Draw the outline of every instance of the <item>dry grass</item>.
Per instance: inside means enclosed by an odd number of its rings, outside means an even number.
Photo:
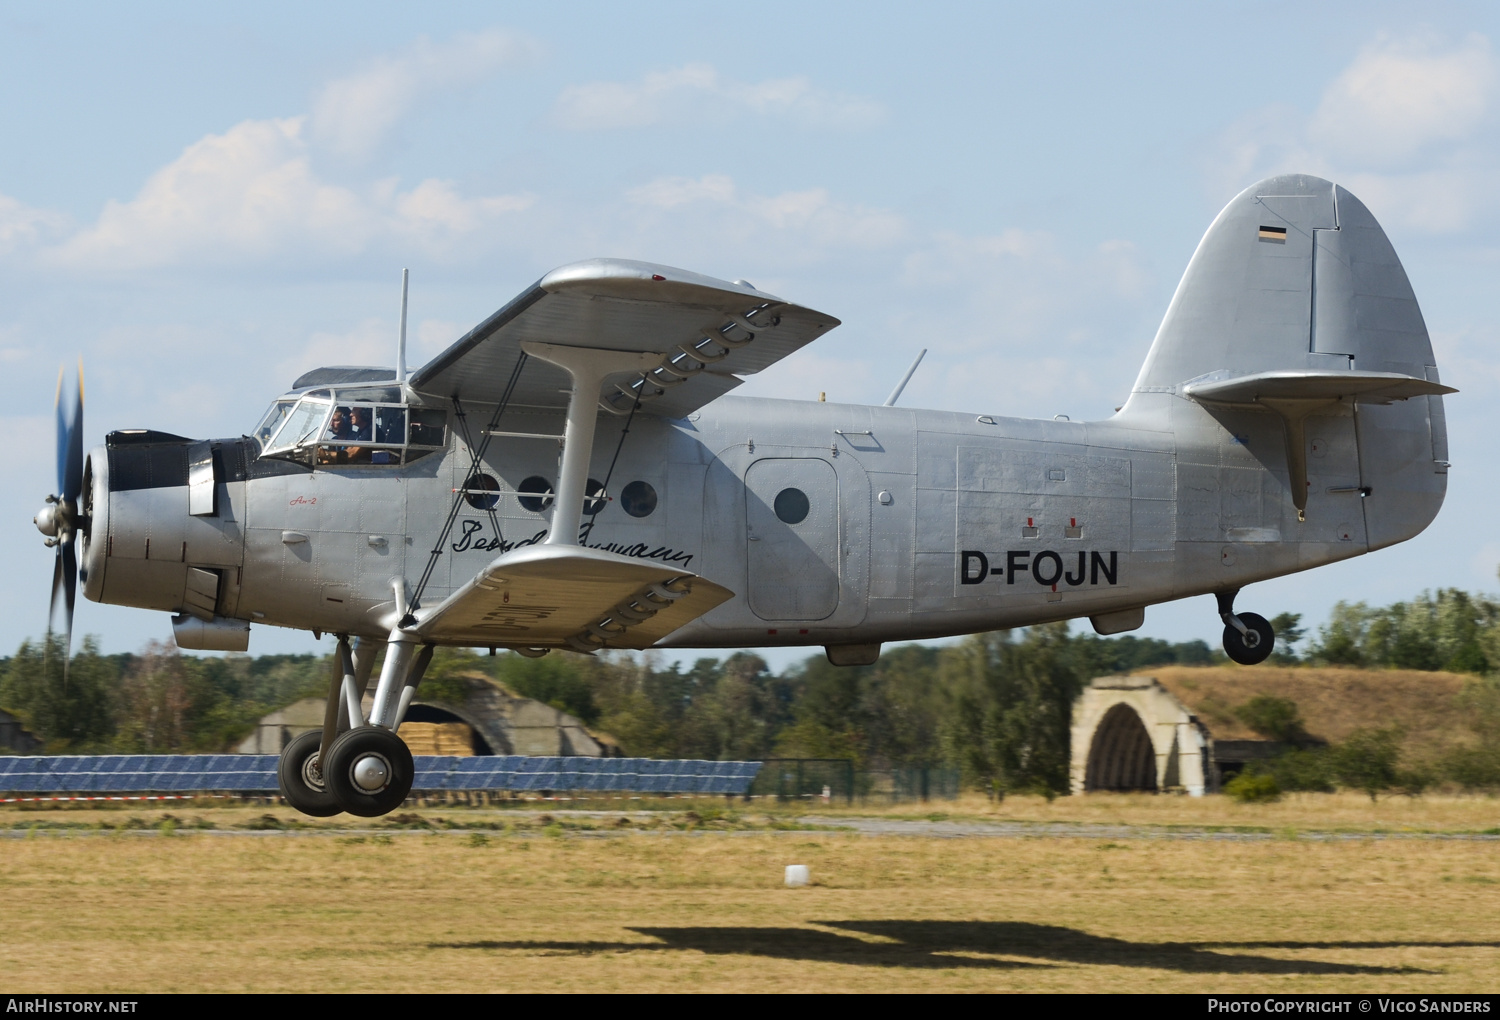
[[[1404,670],[1367,670],[1348,668],[1281,667],[1265,665],[1250,667],[1227,666],[1219,667],[1160,666],[1137,670],[1138,675],[1155,677],[1205,722],[1217,739],[1258,739],[1232,712],[1258,694],[1295,700],[1311,735],[1339,743],[1356,729],[1385,727],[1399,722],[1405,733],[1405,748],[1417,758],[1430,759],[1455,744],[1469,742],[1472,738],[1456,696],[1472,677],[1460,674]]]
[[[0,831],[31,828],[156,830],[168,816],[179,833],[208,827],[220,830],[416,830],[538,831],[550,823],[550,812],[565,829],[618,831],[618,816],[630,815],[633,827],[652,831],[759,830],[793,828],[801,818],[816,817],[825,828],[848,816],[1050,824],[1119,825],[1147,828],[1261,831],[1269,833],[1500,833],[1500,798],[1482,795],[1384,796],[1374,803],[1365,794],[1346,792],[1333,794],[1293,793],[1274,803],[1241,804],[1221,795],[1196,798],[1174,795],[1098,793],[1047,800],[1036,796],[1012,796],[997,802],[970,792],[955,800],[890,805],[811,801],[786,804],[758,800],[751,804],[717,798],[646,801],[637,800],[519,801],[507,807],[434,806],[400,811],[377,821],[341,815],[328,819],[311,819],[287,808],[250,805],[223,806],[214,800],[154,806],[144,804],[50,803],[11,805],[0,808]],[[602,817],[574,816],[576,811],[609,813]]]
[[[11,988],[26,991],[636,991],[1111,990],[1134,991],[1484,991],[1500,983],[1500,863],[1494,843],[1462,840],[1225,840],[867,837],[834,832],[711,832],[601,836],[548,825],[528,829],[511,813],[511,831],[223,836],[200,833],[43,834],[0,840],[0,964]],[[1069,804],[1073,818],[1116,816],[1149,823],[1176,816],[1159,805],[1216,806],[1177,798],[1087,797],[1055,802],[1007,800],[1002,813],[1034,816]],[[796,891],[779,887],[785,864],[808,863],[817,885]],[[1358,800],[1321,799],[1356,819]],[[982,801],[955,807],[996,818]],[[202,814],[229,827],[232,811]]]
[[[1101,793],[1058,798],[1050,802],[1040,797],[1009,797],[997,804],[975,794],[966,794],[956,801],[934,802],[926,806],[898,805],[886,808],[855,807],[851,813],[918,818],[942,816],[981,820],[1218,829],[1241,829],[1271,832],[1403,833],[1500,833],[1500,799],[1488,796],[1388,796],[1373,802],[1365,794],[1345,792],[1335,794],[1289,793],[1276,803],[1242,804],[1222,795],[1197,798],[1170,795]],[[839,812],[818,808],[816,814],[836,817]]]

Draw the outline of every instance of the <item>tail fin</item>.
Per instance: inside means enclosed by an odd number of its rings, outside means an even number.
[[[1407,276],[1383,230],[1360,200],[1331,182],[1302,174],[1266,179],[1236,196],[1218,216],[1201,241],[1177,289],[1121,417],[1173,429],[1186,398],[1208,404],[1234,393],[1239,407],[1251,402],[1281,414],[1286,422],[1288,483],[1299,511],[1306,505],[1306,479],[1295,470],[1306,458],[1301,417],[1321,412],[1313,395],[1333,393],[1346,407],[1357,402],[1358,457],[1370,549],[1412,537],[1428,524],[1443,501],[1447,452],[1440,384],[1427,330]]]

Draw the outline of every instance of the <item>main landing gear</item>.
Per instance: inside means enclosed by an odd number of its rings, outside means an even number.
[[[392,731],[375,726],[359,726],[340,735],[329,750],[324,779],[333,798],[346,811],[359,817],[379,817],[400,806],[410,791],[414,778],[414,759],[405,743]]]
[[[323,729],[303,733],[284,748],[278,766],[278,786],[287,803],[304,814],[323,818],[343,811],[361,817],[379,817],[400,806],[411,790],[415,775],[413,755],[396,733],[433,654],[431,645],[416,651],[413,639],[397,632],[386,644],[386,658],[368,720],[363,716],[362,701],[380,644],[363,640],[352,651],[347,636],[340,637],[336,672],[331,679]]]
[[[329,750],[325,764],[319,753],[323,732],[315,730],[299,735],[283,751],[278,766],[278,782],[282,794],[290,806],[311,817],[328,817],[344,811],[360,817],[378,817],[398,808],[409,794],[414,778],[414,759],[406,745],[394,732],[375,726],[360,726],[338,735]]]
[[[1274,631],[1270,623],[1261,616],[1253,613],[1234,613],[1233,605],[1239,589],[1216,593],[1220,616],[1224,622],[1223,643],[1224,651],[1231,660],[1243,665],[1253,665],[1263,662],[1271,653],[1274,647]]]

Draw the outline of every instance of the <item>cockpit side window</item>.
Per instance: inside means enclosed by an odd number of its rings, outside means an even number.
[[[339,388],[335,394],[326,389],[277,400],[255,432],[264,454],[320,465],[401,465],[438,451],[446,445],[446,414],[445,410],[404,406],[400,390],[394,387]]]
[[[406,430],[406,408],[398,406],[378,406],[352,403],[335,405],[316,457],[317,463],[324,465],[398,465],[404,462],[403,452]]]
[[[440,409],[412,408],[409,442],[413,445],[437,447],[445,446],[446,412]]]
[[[381,444],[404,445],[406,430],[406,407],[376,407],[374,412],[375,442]]]

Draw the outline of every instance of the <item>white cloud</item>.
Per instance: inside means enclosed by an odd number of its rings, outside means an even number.
[[[290,357],[280,364],[280,374],[289,381],[307,371],[318,367],[340,365],[390,366],[395,364],[397,339],[395,319],[372,318],[364,320],[353,329],[342,333],[316,332]]]
[[[18,248],[30,247],[39,241],[60,234],[68,225],[67,218],[55,212],[30,207],[9,196],[0,194],[0,253],[8,253]]]
[[[1208,164],[1214,199],[1225,199],[1261,177],[1288,172],[1311,173],[1338,181],[1362,199],[1384,221],[1428,233],[1458,232],[1473,227],[1477,218],[1500,212],[1500,175],[1493,114],[1500,74],[1487,39],[1474,34],[1454,45],[1428,37],[1401,39],[1383,36],[1369,45],[1327,86],[1311,116],[1284,105],[1253,110],[1224,131]]]
[[[639,82],[597,82],[567,87],[554,103],[553,118],[562,127],[577,130],[635,128],[676,121],[729,120],[745,114],[784,118],[805,126],[853,129],[877,125],[884,117],[882,106],[870,99],[817,89],[803,76],[744,83],[722,77],[714,67],[705,63],[692,63],[677,69],[647,73]]]
[[[1487,39],[1473,34],[1457,46],[1445,49],[1433,39],[1402,40],[1385,36],[1363,49],[1352,64],[1328,87],[1308,125],[1307,135],[1313,144],[1335,156],[1368,164],[1400,163],[1416,155],[1429,145],[1466,139],[1482,124],[1494,98],[1496,70]]]
[[[824,188],[762,196],[744,189],[726,174],[655,179],[627,192],[640,217],[633,235],[639,245],[677,245],[663,260],[729,276],[746,275],[760,287],[846,319],[846,324],[815,347],[746,380],[740,394],[813,398],[824,389],[832,401],[877,402],[887,397],[897,375],[922,346],[931,349],[902,403],[1007,414],[1101,416],[1122,400],[1143,359],[1159,317],[1157,282],[1136,245],[1115,239],[1075,252],[1049,232],[1011,229],[988,235],[922,231],[897,213],[840,202]],[[730,237],[748,264],[726,264],[723,239]],[[831,270],[845,285],[829,288]]]
[[[730,176],[712,173],[699,178],[668,177],[656,179],[626,192],[631,204],[659,219],[674,221],[680,217],[690,217],[698,234],[710,237],[734,236],[742,243],[750,232],[794,240],[799,251],[808,256],[807,244],[822,252],[843,248],[888,248],[909,233],[906,219],[895,212],[838,202],[823,188],[765,196],[742,192]]]
[[[636,204],[668,209],[693,202],[706,201],[725,203],[734,201],[736,197],[736,187],[731,177],[721,174],[707,174],[700,178],[667,177],[657,179],[630,190],[626,196]]]
[[[132,201],[107,203],[97,222],[46,253],[49,260],[65,266],[118,270],[150,268],[173,264],[233,264],[274,258],[349,257],[383,241],[415,246],[439,256],[456,241],[498,218],[529,207],[534,199],[524,194],[463,199],[449,182],[427,180],[402,193],[393,179],[362,190],[324,181],[313,167],[304,137],[305,119],[247,120],[221,135],[210,135],[189,146],[179,158],[151,176]]]
[[[403,54],[378,58],[361,71],[326,84],[314,102],[311,119],[311,136],[315,142],[345,157],[362,158],[370,154],[421,97],[436,90],[474,85],[501,69],[528,64],[536,57],[539,47],[532,39],[512,32],[491,30],[478,33],[461,33],[444,42],[434,42],[422,36]]]

